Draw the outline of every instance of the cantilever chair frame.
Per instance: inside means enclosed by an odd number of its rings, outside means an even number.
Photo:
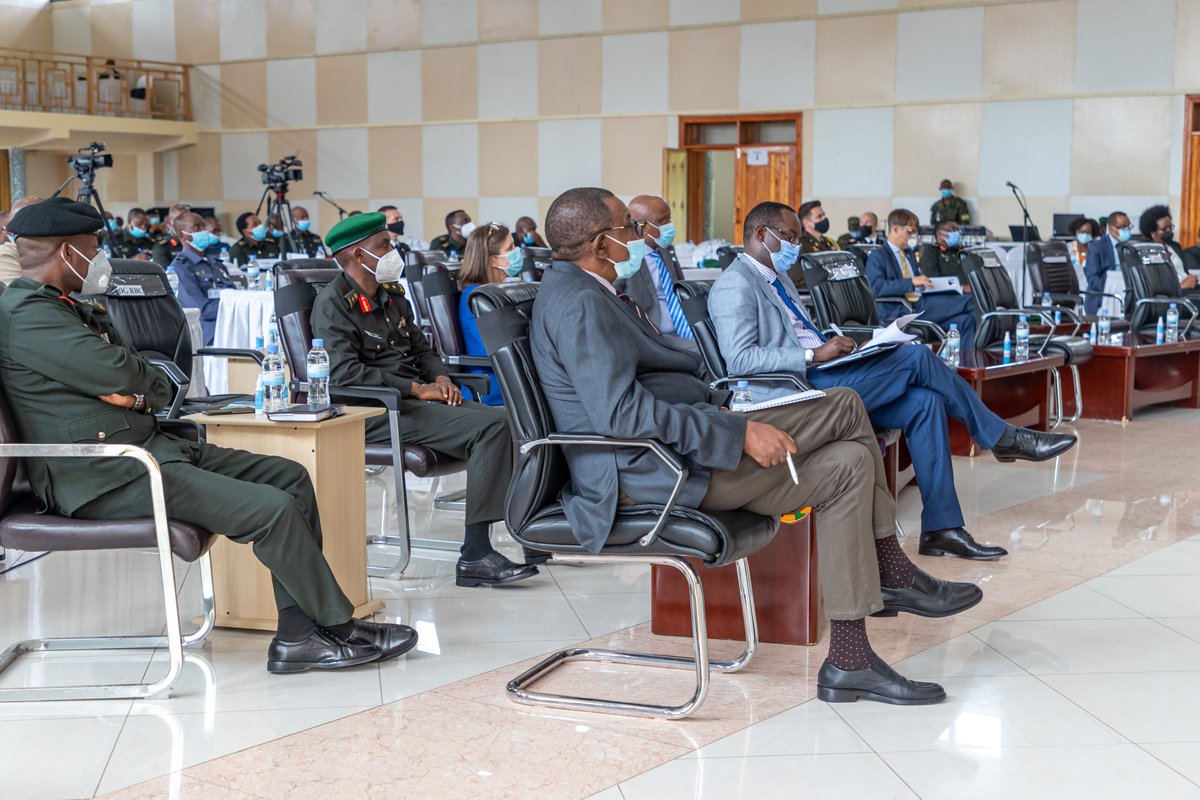
[[[147,450],[129,445],[12,444],[0,444],[0,458],[54,457],[132,458],[143,464],[149,479],[155,531],[155,545],[161,579],[167,632],[161,636],[123,636],[36,638],[14,643],[0,654],[0,673],[11,666],[20,656],[35,652],[88,651],[167,648],[169,657],[167,674],[152,683],[0,688],[0,701],[26,701],[128,699],[146,698],[168,691],[179,677],[184,660],[183,647],[201,643],[213,629],[216,617],[214,587],[210,557],[206,551],[198,559],[201,581],[203,616],[200,626],[186,636],[182,634],[167,511],[161,470],[156,459]]]

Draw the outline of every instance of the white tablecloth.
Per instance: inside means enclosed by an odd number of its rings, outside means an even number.
[[[221,290],[213,347],[219,348],[254,348],[257,336],[266,340],[270,318],[274,311],[273,292],[232,289]],[[228,393],[228,375],[225,359],[206,358],[204,362],[205,381],[212,395]]]
[[[186,397],[202,397],[208,394],[202,359],[192,358],[191,381],[188,392]],[[183,309],[189,328],[193,352],[203,347],[203,336],[200,321],[200,309],[187,307]]]

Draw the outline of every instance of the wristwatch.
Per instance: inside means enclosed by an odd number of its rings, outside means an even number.
[[[134,394],[135,401],[132,410],[141,414],[146,408],[146,402],[144,394]]]
[[[814,361],[815,355],[815,351],[811,349],[805,349],[805,361],[806,365],[811,365]]]

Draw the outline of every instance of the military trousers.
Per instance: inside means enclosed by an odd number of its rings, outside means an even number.
[[[724,510],[743,508],[764,515],[781,515],[809,507],[813,509],[819,564],[819,578],[825,612],[832,619],[860,619],[882,609],[880,578],[874,540],[895,534],[895,505],[887,486],[880,449],[868,416],[859,396],[850,389],[830,388],[826,398],[750,413],[748,419],[772,425],[793,437],[799,454],[792,456],[800,484],[794,484],[786,462],[765,469],[746,454],[734,471],[714,470],[701,509]],[[778,535],[788,536],[788,526],[783,526]]]
[[[161,465],[168,517],[193,524],[242,544],[251,544],[255,555],[271,573],[276,603],[279,610],[296,606],[319,625],[336,625],[349,621],[354,608],[339,587],[321,550],[322,535],[314,487],[305,468],[291,460],[202,444],[184,444],[191,455],[190,462],[168,462]],[[148,476],[143,476],[84,505],[71,516],[84,519],[126,519],[152,516]]]
[[[503,519],[505,500],[513,469],[513,445],[505,409],[466,401],[461,406],[453,407],[439,402],[404,399],[401,404],[399,419],[401,438],[406,443],[422,445],[456,459],[467,461],[466,524],[495,522]],[[390,439],[388,415],[367,419],[366,438],[370,443],[387,443]]]

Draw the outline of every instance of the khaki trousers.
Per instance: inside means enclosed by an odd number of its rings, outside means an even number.
[[[746,454],[734,471],[714,471],[701,509],[724,510],[743,508],[764,515],[780,515],[812,506],[817,540],[820,583],[825,611],[830,619],[860,619],[883,608],[874,540],[895,534],[895,505],[887,487],[881,452],[865,408],[855,391],[843,388],[826,389],[827,398],[751,413],[752,421],[770,424],[791,435],[800,454],[793,456],[800,485],[792,481],[786,462],[765,470]],[[787,525],[778,534],[787,535]]]

